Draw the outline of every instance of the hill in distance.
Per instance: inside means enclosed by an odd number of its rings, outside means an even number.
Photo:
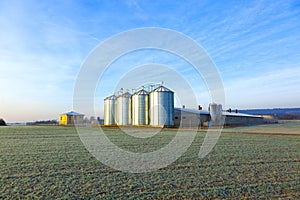
[[[274,108],[272,109],[254,109],[240,110],[239,112],[241,113],[257,115],[274,115],[278,116],[278,119],[300,119],[300,108]]]

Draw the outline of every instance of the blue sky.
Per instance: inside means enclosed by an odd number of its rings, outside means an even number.
[[[71,110],[74,84],[81,65],[93,49],[103,41],[123,31],[136,28],[149,27],[161,27],[175,30],[187,35],[200,44],[211,57],[218,69],[223,81],[226,97],[226,107],[243,109],[250,108],[300,107],[300,2],[296,0],[258,1],[204,1],[139,1],[135,0],[121,1],[26,1],[2,0],[0,4],[0,116],[9,122],[54,119],[58,118],[58,114]],[[108,95],[115,89],[126,71],[133,70],[133,74],[139,72],[133,68],[140,64],[159,63],[174,69],[189,82],[197,96],[197,103],[207,107],[210,100],[206,85],[195,77],[193,73],[183,61],[161,52],[138,52],[124,58],[114,64],[100,83],[95,96],[95,113],[85,113],[89,115],[97,115],[102,116],[103,98]],[[179,103],[193,107],[187,100]],[[143,72],[139,74],[143,80]],[[135,62],[138,56],[140,62]],[[170,88],[177,88],[170,84]],[[128,63],[127,67],[121,67]]]

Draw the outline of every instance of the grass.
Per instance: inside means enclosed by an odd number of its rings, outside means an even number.
[[[217,144],[211,153],[203,159],[198,158],[199,149],[205,136],[203,132],[198,133],[193,143],[186,153],[174,163],[167,167],[150,173],[134,174],[116,171],[100,163],[84,148],[74,128],[70,127],[9,126],[0,128],[0,199],[11,199],[24,198],[28,199],[57,198],[70,199],[103,198],[107,199],[124,198],[134,199],[139,198],[153,199],[196,198],[229,198],[244,199],[249,198],[253,199],[264,198],[298,198],[300,194],[299,186],[300,182],[300,137],[296,135],[240,134],[244,132],[267,133],[299,133],[294,128],[300,126],[300,121],[290,124],[266,125],[241,128],[225,129],[226,133],[222,134]],[[166,145],[173,137],[176,132],[167,130],[151,138],[145,139],[136,139],[121,133],[116,129],[106,129],[105,132],[114,143],[125,149],[140,152],[152,151]]]
[[[226,132],[232,132],[249,133],[253,133],[276,134],[300,134],[300,120],[282,120],[277,124],[268,124],[256,126],[250,126],[240,127],[230,128],[223,130]]]

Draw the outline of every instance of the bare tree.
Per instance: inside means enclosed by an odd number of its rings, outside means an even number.
[[[6,126],[6,122],[1,118],[0,119],[0,126]]]

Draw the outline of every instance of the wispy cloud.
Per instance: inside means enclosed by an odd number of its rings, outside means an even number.
[[[294,106],[292,107],[298,106],[300,95],[299,91],[300,79],[300,66],[290,66],[280,70],[276,70],[265,73],[258,73],[258,75],[254,77],[243,77],[225,82],[225,87],[227,98],[228,106],[230,107],[251,108],[255,107],[262,108],[283,107],[287,107],[288,104]]]

